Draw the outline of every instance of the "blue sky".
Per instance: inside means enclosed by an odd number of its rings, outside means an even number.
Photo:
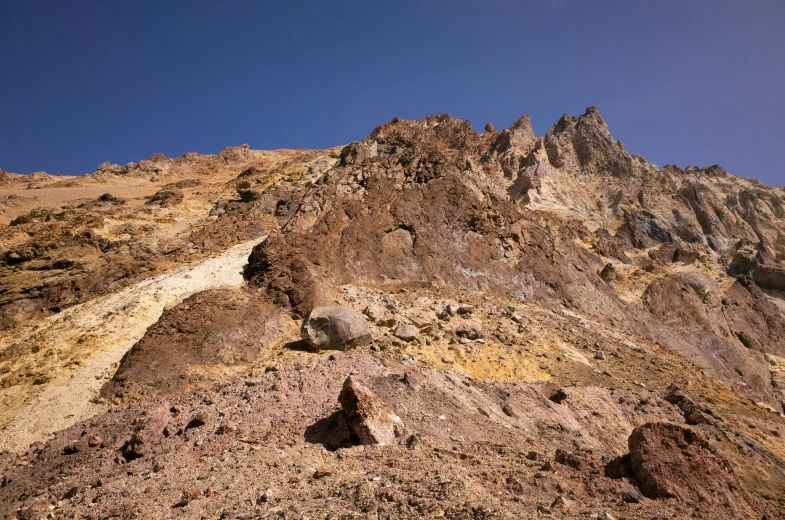
[[[124,164],[160,152],[173,157],[191,151],[214,153],[228,145],[250,144],[254,148],[327,148],[365,137],[374,127],[396,116],[411,119],[443,111],[471,121],[479,131],[489,120],[501,129],[526,112],[531,114],[537,134],[543,134],[563,113],[576,114],[596,104],[617,140],[657,164],[723,165],[730,172],[785,186],[785,4],[782,0],[703,0],[683,1],[543,0],[508,2],[429,1],[369,2],[288,1],[284,2],[150,2],[0,1],[0,167],[13,172],[87,173],[104,160]]]

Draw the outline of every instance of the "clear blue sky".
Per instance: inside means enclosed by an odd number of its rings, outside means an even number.
[[[226,2],[14,1],[0,0],[0,168],[15,172],[86,173],[105,160],[123,164],[161,152],[172,157],[191,151],[214,153],[226,146],[248,143],[254,148],[329,147],[365,137],[376,126],[396,116],[411,119],[442,111],[471,121],[478,130],[490,121],[500,128],[529,112],[540,135],[564,113],[577,114],[596,104],[617,139],[656,164],[721,164],[729,171],[782,187],[785,179],[785,0],[600,0],[331,2],[327,1]]]

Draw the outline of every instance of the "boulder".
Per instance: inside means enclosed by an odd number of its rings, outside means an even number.
[[[728,462],[711,452],[707,442],[691,429],[668,423],[649,423],[634,429],[628,440],[632,470],[640,485],[641,492],[650,499],[675,498],[684,503],[706,502],[719,505],[727,505],[739,512],[751,513],[746,494],[733,474]]]
[[[345,381],[338,399],[347,422],[358,443],[366,445],[387,445],[392,443],[404,433],[404,425],[400,418],[377,396],[369,389],[349,376]]]
[[[319,350],[344,350],[369,343],[372,339],[367,321],[361,314],[348,307],[316,307],[309,314],[303,322],[301,333],[303,339],[313,348]]]

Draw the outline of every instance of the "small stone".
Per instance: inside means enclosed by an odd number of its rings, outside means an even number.
[[[595,350],[594,358],[598,360],[604,360],[607,358],[602,350],[597,350],[596,352]]]
[[[413,341],[418,337],[419,333],[418,328],[411,324],[403,323],[398,325],[395,329],[393,333],[394,336],[404,341],[409,342]]]
[[[313,478],[316,479],[320,479],[329,476],[330,476],[334,473],[332,471],[324,467],[318,467],[313,474]]]
[[[624,502],[629,503],[639,503],[641,498],[641,494],[636,491],[632,490],[625,493],[624,492],[623,498]]]

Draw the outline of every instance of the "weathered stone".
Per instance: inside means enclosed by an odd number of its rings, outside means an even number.
[[[129,441],[122,447],[122,454],[126,460],[131,460],[145,456],[150,454],[153,447],[159,443],[163,437],[165,429],[170,419],[169,403],[164,403],[156,408],[140,419],[136,430]]]
[[[628,440],[632,470],[644,495],[649,498],[676,498],[685,503],[705,502],[719,504],[732,503],[738,511],[750,511],[740,484],[735,478],[727,461],[709,451],[708,443],[692,430],[678,425],[667,423],[649,423],[634,429]]]
[[[369,343],[372,339],[367,321],[362,315],[347,307],[318,307],[313,309],[303,323],[301,333],[303,338],[313,348],[319,350],[344,350]]]
[[[402,435],[404,431],[404,425],[400,418],[382,401],[372,391],[349,376],[345,381],[339,397],[339,401],[348,424],[359,444],[373,444],[386,445],[395,442],[396,438]]]
[[[405,341],[410,342],[417,338],[419,334],[418,329],[414,325],[410,324],[402,323],[397,326],[394,331],[393,335],[398,338]]]
[[[483,337],[483,324],[479,319],[473,318],[461,320],[455,329],[455,332],[458,337],[465,338],[472,340],[475,340]]]

